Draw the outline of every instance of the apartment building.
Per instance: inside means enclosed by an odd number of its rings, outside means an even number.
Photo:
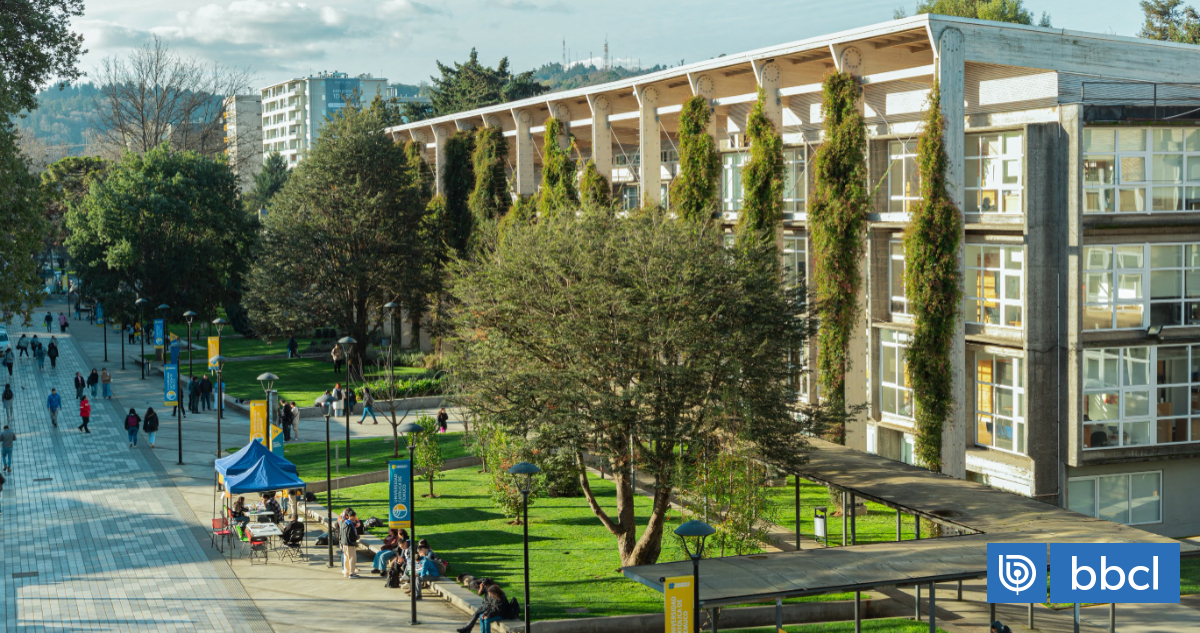
[[[1172,536],[1200,535],[1200,505],[1193,502],[1200,471],[1200,112],[1200,85],[1194,84],[1200,47],[1123,37],[932,15],[922,15],[700,62],[604,85],[566,91],[388,129],[395,139],[425,142],[427,159],[441,172],[444,141],[453,130],[496,125],[509,137],[512,188],[521,195],[535,192],[544,122],[551,115],[566,122],[579,147],[629,204],[662,200],[678,167],[677,117],[684,100],[702,94],[714,110],[710,133],[719,141],[724,169],[721,205],[730,227],[741,208],[741,166],[748,160],[744,122],[760,88],[767,94],[766,111],[782,134],[786,161],[784,261],[790,275],[802,278],[813,264],[807,221],[811,161],[822,140],[821,80],[833,68],[858,76],[868,133],[868,167],[872,199],[863,268],[862,317],[852,342],[847,401],[868,406],[847,432],[853,448],[912,463],[915,428],[906,359],[913,323],[906,300],[903,235],[920,188],[915,155],[930,86],[937,80],[942,90],[950,196],[963,212],[962,271],[964,281],[963,324],[951,351],[957,407],[943,438],[944,472],[1105,519]],[[820,398],[815,374],[797,380],[800,398]]]
[[[262,170],[263,162],[262,127],[262,104],[259,94],[251,95],[234,95],[224,99],[224,139],[228,160],[238,178],[241,191],[246,192],[252,188],[255,176]]]
[[[384,96],[389,88],[386,78],[374,78],[369,73],[353,77],[341,72],[322,72],[313,76],[288,80],[261,89],[262,115],[262,145],[264,154],[278,152],[285,157],[290,167],[294,167],[311,147],[328,117],[338,112],[356,93],[365,104],[378,95]]]

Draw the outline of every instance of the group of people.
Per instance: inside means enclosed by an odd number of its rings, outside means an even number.
[[[215,405],[213,397],[214,391],[214,386],[207,375],[199,379],[192,375],[189,382],[186,383],[186,390],[181,390],[187,393],[188,397],[187,405],[188,411],[195,414],[213,409]]]
[[[97,397],[97,387],[101,388],[102,397],[106,399],[111,399],[112,395],[111,388],[112,376],[105,366],[98,372],[94,367],[85,379],[80,372],[76,372],[74,379],[77,400],[81,400],[85,399],[84,390],[89,389],[93,398]]]
[[[261,500],[260,504],[264,510],[272,513],[271,523],[283,523],[285,510],[277,498],[274,491],[261,493]],[[239,496],[229,511],[230,519],[237,523],[244,524],[249,522],[248,507],[244,496]],[[293,512],[294,519],[298,508],[293,500],[292,504]]]
[[[61,311],[57,318],[57,321],[60,328],[60,333],[65,333],[69,325],[68,317]],[[50,333],[55,319],[52,312],[48,311],[43,320],[47,334]]]
[[[139,417],[135,409],[130,408],[129,412],[124,421],[124,427],[128,435],[129,448],[137,447],[139,430],[147,432],[149,445],[152,450],[155,446],[155,441],[156,433],[159,428],[159,419],[156,412],[150,407],[148,407],[144,417]]]
[[[434,553],[427,540],[420,538],[414,545],[406,530],[392,528],[373,560],[371,573],[386,577],[385,586],[393,588],[400,587],[407,593],[415,592],[417,598],[421,597],[422,582],[443,576],[448,568],[448,564]],[[343,512],[341,521],[344,558],[348,562],[350,574],[344,569],[344,576],[350,578],[360,577],[354,571],[357,542],[357,535],[362,533],[362,526],[350,507]],[[416,582],[411,582],[414,565],[413,555],[415,559]],[[352,545],[347,544],[347,537],[353,539]]]
[[[341,383],[335,383],[333,389],[326,391],[324,395],[332,398],[332,415],[336,418],[348,413],[352,414],[359,400],[358,392],[352,387],[343,388]],[[379,424],[374,410],[375,399],[368,386],[362,386],[362,397],[363,409],[358,424],[362,424],[367,416],[371,416],[374,424]],[[445,408],[441,408],[436,417],[439,432],[448,432],[448,415]],[[330,413],[327,406],[326,413]],[[293,401],[292,406],[296,406]]]
[[[56,368],[57,359],[59,355],[59,349],[55,337],[51,336],[47,344],[43,344],[36,334],[30,337],[23,333],[16,343],[17,357],[31,356],[37,362],[39,371],[43,369],[45,361],[49,357],[52,370]],[[4,353],[4,363],[11,377],[12,369],[15,360],[10,349],[6,349]]]

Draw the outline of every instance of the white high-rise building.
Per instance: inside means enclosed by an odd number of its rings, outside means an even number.
[[[356,91],[363,104],[368,103],[377,95],[385,96],[388,81],[384,78],[375,78],[368,74],[351,77],[346,73],[323,72],[313,76],[288,80],[261,89],[262,117],[262,144],[264,155],[277,151],[286,158],[289,167],[294,167],[306,154],[327,118],[346,106],[347,101]]]
[[[261,171],[263,164],[262,127],[262,103],[259,94],[250,95],[234,95],[224,99],[224,124],[226,152],[230,164],[238,178],[241,191],[248,191],[253,185],[254,177]]]

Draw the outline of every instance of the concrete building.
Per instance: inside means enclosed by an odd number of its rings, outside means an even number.
[[[594,87],[555,93],[388,129],[395,139],[425,142],[427,159],[440,171],[445,139],[456,129],[499,126],[510,139],[511,180],[517,194],[533,194],[539,180],[539,146],[548,116],[560,118],[624,201],[661,201],[677,168],[677,118],[683,101],[697,94],[709,99],[725,171],[721,204],[731,225],[741,207],[740,166],[747,160],[745,120],[760,87],[767,93],[766,111],[783,135],[786,163],[784,253],[788,273],[802,277],[813,264],[806,205],[813,177],[807,167],[822,141],[821,80],[834,67],[859,77],[869,140],[870,209],[861,316],[852,344],[847,401],[867,404],[867,412],[848,429],[849,446],[912,463],[915,428],[905,357],[913,326],[905,295],[903,234],[920,187],[914,154],[932,82],[941,84],[950,195],[963,213],[964,320],[951,352],[957,409],[943,437],[946,473],[1170,536],[1200,535],[1200,505],[1193,502],[1200,471],[1200,118],[1200,88],[1195,82],[1200,46],[939,16],[922,15],[701,62]],[[798,381],[801,399],[820,397],[815,374]]]
[[[262,113],[262,143],[264,155],[277,150],[287,159],[289,167],[294,167],[311,147],[326,119],[344,107],[353,94],[357,93],[364,104],[378,95],[385,95],[388,88],[387,80],[366,74],[350,77],[347,73],[323,72],[313,76],[294,79],[272,85],[261,89]]]
[[[224,100],[224,138],[228,160],[238,177],[240,189],[244,192],[252,189],[254,178],[262,169],[264,159],[262,140],[262,101],[258,94],[252,95],[236,95],[228,97]]]

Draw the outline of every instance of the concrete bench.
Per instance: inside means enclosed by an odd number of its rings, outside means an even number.
[[[453,579],[444,578],[431,583],[431,587],[444,599],[469,617],[483,605],[483,598],[464,587]],[[514,633],[518,631],[524,632],[524,622],[520,619],[508,619],[493,623],[492,628],[499,633]]]

